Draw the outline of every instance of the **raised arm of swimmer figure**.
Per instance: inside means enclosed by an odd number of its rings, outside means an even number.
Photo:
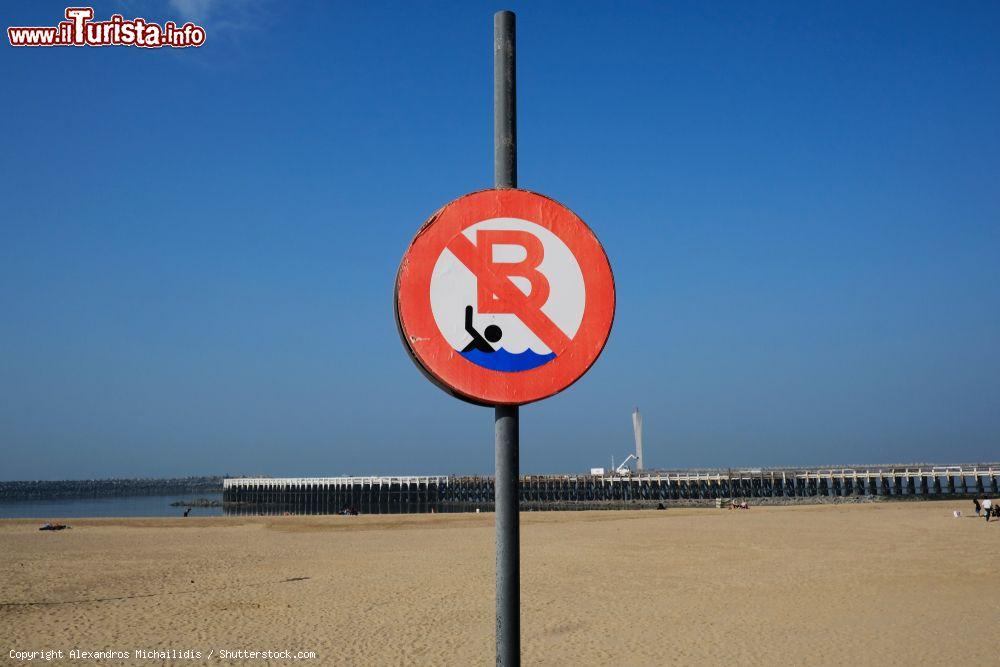
[[[473,307],[469,304],[465,309],[465,328],[473,340],[461,351],[466,352],[476,349],[481,351],[491,353],[496,351],[490,343],[495,343],[501,339],[502,335],[501,327],[494,325],[487,326],[482,335],[473,327]]]

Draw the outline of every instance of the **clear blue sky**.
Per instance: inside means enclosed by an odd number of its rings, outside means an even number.
[[[441,204],[492,183],[492,12],[506,7],[518,11],[520,185],[563,200],[594,228],[611,258],[619,293],[615,327],[603,356],[585,378],[558,397],[522,409],[522,469],[526,472],[576,472],[622,458],[631,448],[630,410],[638,404],[645,414],[649,465],[676,467],[1000,459],[1000,4],[994,2],[682,3],[305,3],[188,1],[96,3],[96,15],[199,20],[208,30],[207,44],[198,50],[0,48],[3,134],[0,172],[0,479],[227,473],[306,475],[492,472],[492,411],[451,399],[419,375],[400,345],[392,315],[393,282],[399,259],[418,225]],[[4,25],[55,25],[65,3],[4,3]]]

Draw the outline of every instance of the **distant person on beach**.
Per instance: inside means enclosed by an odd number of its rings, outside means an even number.
[[[38,530],[45,531],[58,531],[70,528],[68,525],[62,524],[44,523]]]
[[[187,518],[190,513],[192,508],[190,507],[189,507],[184,510],[183,516]]]
[[[974,498],[973,503],[974,501],[975,512],[977,517],[981,516],[981,505],[979,501],[979,500]]]
[[[472,340],[461,352],[469,352],[473,350],[478,350],[488,353],[492,353],[496,350],[491,344],[500,340],[502,336],[502,331],[500,327],[495,325],[488,325],[481,335],[473,326],[473,307],[470,305],[465,308],[465,329],[472,336]]]
[[[981,507],[985,516],[986,522],[989,522],[992,511],[992,499],[986,498],[981,502]]]

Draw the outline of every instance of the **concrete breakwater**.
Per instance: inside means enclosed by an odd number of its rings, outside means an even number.
[[[690,471],[664,471],[623,476],[585,475],[533,475],[520,478],[520,499],[522,510],[587,509],[713,504],[716,499],[748,499],[760,504],[837,501],[965,498],[1000,495],[1000,464],[960,464],[952,465],[863,467],[828,469],[806,469],[802,468]],[[492,476],[404,476],[394,477],[273,478],[233,478],[223,480],[224,511],[228,514],[334,514],[350,507],[364,513],[399,513],[492,511],[494,484]]]

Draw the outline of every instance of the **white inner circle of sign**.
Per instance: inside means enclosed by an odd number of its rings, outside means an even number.
[[[481,333],[490,325],[498,325],[504,333],[496,345],[512,353],[520,353],[530,349],[539,354],[548,354],[552,350],[514,314],[479,314],[476,275],[449,250],[444,249],[438,259],[431,274],[430,299],[433,316],[444,338],[453,349],[460,351],[473,340],[465,327],[465,310],[470,304],[473,308],[473,327]],[[516,230],[530,233],[540,240],[544,251],[538,270],[549,281],[549,297],[540,309],[570,340],[575,336],[581,324],[586,303],[585,285],[581,269],[571,250],[551,231],[533,222],[515,218],[495,218],[479,222],[463,230],[464,236],[475,245],[477,230]],[[495,244],[493,248],[493,263],[524,261],[527,251],[520,245]],[[532,287],[527,279],[511,275],[510,280],[527,296]]]

